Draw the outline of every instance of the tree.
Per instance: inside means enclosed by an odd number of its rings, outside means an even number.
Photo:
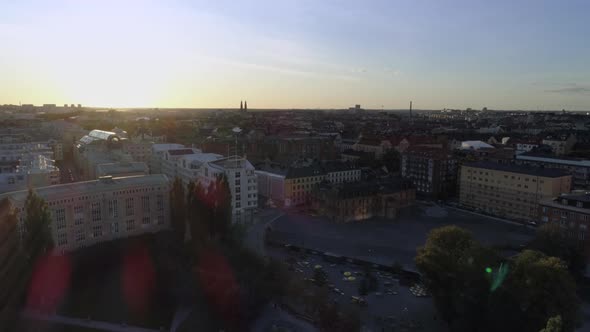
[[[327,281],[327,277],[326,273],[323,269],[319,268],[315,268],[317,269],[314,269],[313,277],[315,284],[321,287],[325,285]]]
[[[562,332],[562,321],[561,316],[557,315],[558,316],[551,317],[547,322],[547,323],[546,327],[541,330],[540,332]]]
[[[191,182],[188,187],[187,199],[188,209],[188,218],[190,226],[192,240],[202,242],[208,237],[208,228],[210,215],[206,203],[206,194],[203,187],[199,182],[195,184]]]
[[[576,286],[574,281],[563,261],[555,257],[549,257],[540,252],[531,250],[526,250],[519,254],[511,265],[511,270],[504,283],[492,297],[490,301],[492,310],[490,310],[488,324],[491,330],[508,330],[537,332],[544,328],[549,318],[559,315],[561,318],[563,331],[573,331],[577,322],[579,306],[579,301],[576,294]]]
[[[361,296],[366,296],[368,293],[368,283],[366,279],[364,278],[360,280],[358,287],[358,294]]]
[[[49,210],[45,201],[40,197],[31,189],[29,189],[24,208],[25,212],[24,226],[25,230],[24,237],[23,246],[29,258],[30,262],[34,262],[38,257],[46,253],[53,248],[54,244],[51,229],[51,219]]]
[[[5,198],[0,203],[0,285],[3,285],[0,289],[0,330],[5,331],[15,331],[18,317],[26,292],[31,270],[30,266],[24,256],[20,243],[20,238],[17,229],[17,215],[12,205],[9,200]]]
[[[216,235],[223,240],[227,239],[230,231],[232,218],[232,207],[231,205],[232,197],[228,181],[226,175],[217,177],[215,187],[215,201],[213,214],[215,217],[215,221],[214,226]]]
[[[567,235],[561,227],[561,226],[555,223],[549,223],[540,227],[537,231],[535,237],[529,246],[531,249],[540,251],[549,256],[557,257],[563,260],[567,265],[569,270],[574,277],[581,277],[585,271],[587,259],[583,245],[576,240],[569,237]]]
[[[470,233],[456,226],[446,226],[430,231],[425,246],[419,249],[415,260],[418,268],[424,277],[424,282],[431,292],[438,312],[451,330],[457,331],[468,330],[475,330],[485,318],[486,314],[490,283],[484,271],[486,267],[497,263],[497,257],[488,249],[481,247],[473,239]]]
[[[186,228],[186,215],[187,211],[186,207],[185,198],[184,187],[181,180],[177,177],[174,181],[171,188],[170,193],[170,210],[171,224],[173,229],[177,236],[181,241],[184,240]]]

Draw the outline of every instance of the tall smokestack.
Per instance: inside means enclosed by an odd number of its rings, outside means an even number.
[[[412,119],[412,101],[410,101],[410,105],[409,110],[410,122]]]

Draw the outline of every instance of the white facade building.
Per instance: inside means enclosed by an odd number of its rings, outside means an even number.
[[[151,148],[152,150],[150,155],[150,159],[149,166],[151,174],[162,174],[162,165],[165,159],[164,155],[168,150],[177,149],[181,149],[185,146],[181,144],[153,144]]]
[[[56,248],[62,251],[69,251],[107,241],[147,233],[153,233],[169,228],[169,182],[165,175],[154,175],[116,178],[106,177],[98,180],[65,184],[36,188],[36,193],[47,202],[52,218],[51,228]],[[28,192],[24,190],[0,195],[0,199],[9,198],[19,213],[19,230],[23,232],[24,212],[24,205]]]
[[[178,177],[185,186],[191,181],[200,183],[206,188],[218,175],[225,174],[228,180],[232,198],[232,214],[234,222],[241,222],[251,218],[251,213],[257,206],[257,181],[252,164],[244,158],[238,157],[224,157],[218,154],[210,153],[204,153],[195,148],[189,148],[176,144],[154,144],[151,166],[152,175],[158,169],[172,181]]]

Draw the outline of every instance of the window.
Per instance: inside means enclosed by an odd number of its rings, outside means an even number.
[[[132,231],[134,228],[134,220],[132,219],[126,221],[126,230],[128,231]]]
[[[150,210],[150,197],[148,196],[142,196],[141,200],[142,202],[142,209],[147,212],[151,211]]]
[[[150,217],[148,216],[146,216],[142,218],[142,224],[145,225],[149,225],[150,223]]]
[[[157,197],[157,210],[159,211],[163,211],[164,209],[164,199],[162,194],[158,194]]]
[[[134,199],[132,198],[127,198],[125,202],[126,202],[126,216],[130,216],[134,215]]]
[[[91,211],[92,221],[95,222],[100,221],[101,219],[101,211],[100,202],[93,202],[91,206]]]
[[[237,186],[240,185],[240,179],[236,179],[235,181],[235,185]]]
[[[241,197],[240,195],[235,195],[235,199],[236,201],[240,201]]]
[[[236,202],[236,208],[241,208],[241,203],[240,202]]]
[[[59,233],[58,236],[58,246],[62,246],[67,244],[67,234],[65,233]]]
[[[157,217],[157,224],[160,225],[164,225],[164,216],[161,216],[161,215]]]
[[[83,229],[78,229],[76,233],[76,241],[79,242],[84,241],[85,239],[85,233]]]
[[[240,178],[241,174],[240,172],[236,172],[235,174],[235,178],[237,179]]]
[[[119,232],[119,228],[118,226],[119,224],[115,222],[115,223],[112,224],[112,233],[117,233]]]
[[[117,218],[118,216],[118,200],[110,200],[109,203],[109,217],[112,218]]]
[[[55,215],[56,225],[58,230],[63,229],[66,227],[65,210],[64,208],[60,208],[55,210]]]
[[[100,225],[96,225],[94,226],[93,227],[93,237],[98,237],[102,236],[102,226]]]

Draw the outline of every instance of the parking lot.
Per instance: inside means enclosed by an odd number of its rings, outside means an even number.
[[[373,330],[379,331],[383,328],[397,330],[404,327],[411,331],[444,331],[441,320],[436,319],[434,306],[431,297],[418,297],[410,291],[411,282],[405,283],[400,281],[398,277],[390,273],[371,269],[371,273],[377,280],[377,291],[371,291],[365,296],[359,295],[359,284],[364,277],[365,269],[361,266],[348,262],[336,263],[328,262],[319,252],[315,254],[308,254],[304,252],[297,252],[287,248],[276,247],[268,253],[273,257],[291,263],[293,273],[302,279],[312,282],[315,268],[325,271],[327,277],[326,284],[329,290],[330,300],[340,304],[355,303],[359,308],[363,325]],[[352,298],[362,299],[366,304],[359,303]]]
[[[415,269],[414,258],[416,254],[416,249],[424,244],[429,231],[435,228],[453,224],[464,228],[472,232],[475,238],[486,245],[510,248],[518,248],[528,242],[534,234],[534,230],[523,226],[503,222],[496,219],[478,215],[430,204],[420,203],[413,207],[401,211],[400,216],[394,221],[375,218],[370,220],[344,224],[331,222],[327,218],[292,212],[287,213],[272,223],[273,237],[283,242],[324,252],[330,252],[349,257],[354,257],[382,264],[390,264],[399,263],[410,269]]]
[[[283,246],[267,247],[267,254],[292,264],[294,273],[305,279],[313,278],[314,270],[318,265],[326,272],[331,299],[340,303],[354,303],[352,296],[359,297],[359,283],[363,276],[363,267],[349,262],[339,263],[327,262],[321,254],[326,252],[385,265],[401,264],[406,270],[415,270],[414,258],[416,254],[416,249],[424,244],[429,231],[438,227],[454,224],[470,230],[476,239],[487,245],[500,247],[519,248],[530,240],[534,233],[533,229],[470,213],[428,203],[420,203],[413,207],[403,210],[397,220],[373,219],[361,222],[342,224],[334,223],[323,217],[294,212],[288,212],[272,222],[272,239],[280,242],[314,250],[318,254],[307,254],[303,252],[296,252]],[[359,304],[363,325],[373,330],[399,330],[404,328],[410,331],[444,331],[443,322],[437,318],[432,298],[428,297],[418,297],[410,291],[411,284],[401,284],[395,275],[372,269],[372,273],[377,279],[377,290],[362,297],[367,303],[366,307]],[[348,276],[352,276],[354,280],[349,280]]]

